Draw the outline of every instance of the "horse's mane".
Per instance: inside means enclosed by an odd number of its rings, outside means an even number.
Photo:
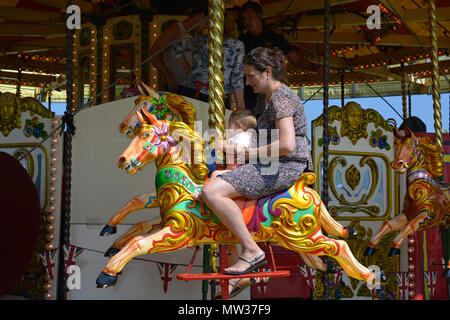
[[[168,121],[169,125],[169,131],[170,135],[180,143],[188,146],[190,153],[188,156],[189,161],[186,165],[188,166],[190,170],[194,177],[196,183],[203,183],[209,173],[209,169],[206,165],[206,161],[203,150],[204,148],[204,142],[202,136],[188,125],[184,122],[172,121]]]
[[[433,142],[431,138],[427,136],[422,136],[424,137],[419,137],[419,147],[426,157],[427,157],[429,169],[429,172],[434,178],[438,178],[442,176],[444,170],[441,155],[441,151],[438,145]]]
[[[182,122],[187,123],[193,130],[196,119],[196,111],[195,107],[181,96],[177,94],[168,93],[164,95],[166,101],[166,105],[171,112],[175,112],[179,114]],[[137,106],[141,101],[151,99],[152,95],[142,94],[135,99],[135,106]]]
[[[194,129],[194,123],[196,120],[196,111],[195,107],[181,96],[177,94],[166,94],[167,104],[169,108],[174,110],[178,112],[181,117],[181,121],[187,124],[190,128]]]

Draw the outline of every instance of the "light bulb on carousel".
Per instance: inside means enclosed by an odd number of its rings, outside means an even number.
[[[408,254],[408,261],[409,283],[409,297],[412,298],[415,296],[415,253],[415,241],[414,236],[409,236],[407,240]]]
[[[54,219],[56,194],[57,170],[57,159],[58,143],[59,141],[57,131],[52,136],[50,140],[50,185],[48,198],[48,202],[46,210],[48,214],[47,213],[47,218],[48,226],[47,224],[46,249],[48,251],[54,249],[53,242],[55,238],[54,233]],[[51,290],[52,286],[50,282],[50,278],[47,274],[45,278],[47,282],[44,286],[45,293],[44,294],[44,299],[48,300],[52,299],[52,295],[49,291]],[[51,125],[53,131],[58,127],[59,123],[58,119],[53,119]]]

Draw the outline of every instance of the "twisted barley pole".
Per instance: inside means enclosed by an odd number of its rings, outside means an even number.
[[[225,6],[223,0],[209,0],[209,39],[208,44],[209,50],[208,54],[209,58],[208,70],[209,92],[209,128],[213,129],[218,138],[225,139],[225,130],[226,126],[225,117],[224,93],[223,62],[223,44],[224,16]],[[211,247],[211,267],[213,272],[216,272],[216,259],[217,245],[212,244]],[[212,280],[211,292],[212,298],[215,293],[215,281]],[[216,159],[223,159],[223,155],[216,152]],[[210,139],[216,139],[213,135]],[[228,282],[225,286],[228,287]]]
[[[437,32],[436,21],[437,23],[436,10],[436,0],[430,0],[429,10],[431,47],[431,51],[430,55],[432,67],[432,94],[433,98],[434,118],[434,125],[435,131],[436,143],[439,147],[441,151],[441,168],[443,165],[443,155],[442,157],[443,149],[442,125],[441,102],[440,104],[439,82],[439,68],[438,53]],[[440,170],[443,172],[443,169]]]
[[[209,83],[209,128],[216,128],[216,133],[218,137],[224,139],[225,137],[225,129],[226,125],[225,121],[224,88],[223,65],[223,41],[224,19],[224,12],[225,8],[223,0],[209,0],[209,40],[208,44],[209,48],[209,63],[208,67],[209,73],[208,77]]]
[[[328,124],[329,90],[329,45],[330,27],[329,29],[330,21],[330,0],[325,0],[324,9],[324,52],[323,75],[323,84],[324,82],[323,91],[323,162],[322,173],[323,185],[321,195],[322,201],[327,208],[329,199],[328,187],[329,189],[329,174],[328,167],[329,151],[328,147],[329,135]],[[327,272],[323,272],[323,280],[324,288],[322,298],[324,300],[329,300],[329,288],[330,280]],[[324,262],[328,263],[327,257],[324,257]]]
[[[404,61],[401,61],[401,85],[402,97],[403,121],[407,121],[406,120],[408,116],[407,111],[407,98],[406,79],[406,73],[404,67]]]

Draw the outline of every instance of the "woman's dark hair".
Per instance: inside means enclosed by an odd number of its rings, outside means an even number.
[[[272,69],[272,74],[273,78],[282,82],[286,82],[286,57],[280,49],[276,48],[271,48],[260,47],[252,49],[248,54],[243,57],[243,63],[252,66],[260,72],[264,72],[269,65]]]
[[[241,13],[249,9],[253,10],[256,14],[262,14],[263,12],[261,6],[257,3],[250,0],[251,1],[247,1],[244,5],[242,5],[240,9]]]

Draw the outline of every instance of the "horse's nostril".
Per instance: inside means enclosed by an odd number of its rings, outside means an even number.
[[[125,157],[120,157],[119,160],[119,164],[123,164],[125,161],[126,160]]]
[[[123,123],[121,123],[120,126],[120,130],[123,130],[125,128],[125,124]]]

